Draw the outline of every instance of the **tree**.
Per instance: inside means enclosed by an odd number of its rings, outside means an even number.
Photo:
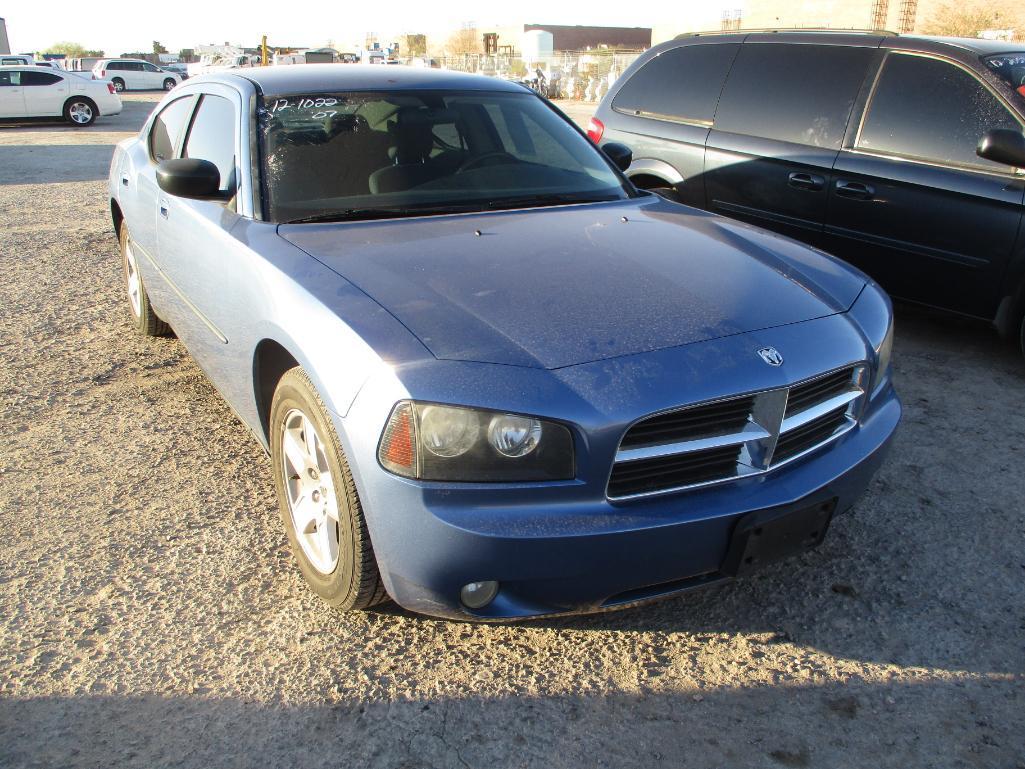
[[[449,53],[455,55],[482,53],[482,38],[474,24],[465,24],[462,28],[454,33],[449,39],[446,47]]]
[[[422,34],[407,34],[404,38],[402,48],[404,54],[411,57],[422,57],[427,55],[427,45],[426,36]]]
[[[158,41],[152,41],[153,54],[157,55],[162,54],[168,53],[167,49]]]
[[[98,56],[102,57],[105,53],[102,51],[87,49],[83,46],[77,43],[68,41],[62,41],[54,44],[43,52],[47,54],[62,54],[69,58],[78,58]]]
[[[1001,14],[991,6],[946,3],[939,6],[923,27],[923,34],[975,38],[984,30],[997,29],[1001,28]]]

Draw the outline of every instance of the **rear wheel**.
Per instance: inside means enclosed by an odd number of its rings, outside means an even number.
[[[91,125],[95,121],[97,114],[97,110],[95,104],[90,100],[85,98],[77,97],[69,100],[65,105],[63,113],[65,120],[78,127],[83,127]]]
[[[130,313],[136,330],[146,336],[162,336],[169,333],[169,326],[155,313],[150,304],[143,280],[138,268],[138,254],[126,223],[122,222],[120,226],[119,241],[122,258],[123,272]]]
[[[364,514],[344,453],[326,407],[303,368],[295,367],[284,374],[273,396],[270,420],[271,457],[280,511],[293,553],[302,574],[310,588],[329,605],[341,611],[366,609],[387,598],[379,573]]]
[[[163,88],[165,91],[169,91],[173,89],[176,85],[176,81],[171,78],[164,79]]]
[[[116,92],[120,93],[126,90],[126,86],[124,80],[118,77],[114,77],[111,82],[114,87]]]

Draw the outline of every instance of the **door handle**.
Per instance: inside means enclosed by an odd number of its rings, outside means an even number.
[[[823,177],[808,173],[796,172],[788,175],[788,182],[790,186],[811,191],[819,191],[824,188],[825,180]]]
[[[122,177],[121,175],[121,182],[123,186],[129,186],[129,178],[127,175],[123,175]]]
[[[874,188],[869,185],[857,182],[852,182],[844,180],[838,180],[835,185],[836,194],[839,196],[857,200],[869,200],[873,198],[874,194]]]

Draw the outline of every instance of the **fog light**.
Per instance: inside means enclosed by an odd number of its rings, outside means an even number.
[[[481,582],[473,582],[463,586],[460,592],[460,598],[462,603],[467,607],[471,609],[480,609],[491,603],[498,593],[499,585],[498,581],[483,581]]]

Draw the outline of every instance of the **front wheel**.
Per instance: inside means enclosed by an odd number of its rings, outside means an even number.
[[[124,80],[120,78],[113,78],[111,82],[116,92],[120,93],[126,90],[126,86]]]
[[[95,121],[97,114],[97,110],[94,104],[89,99],[81,98],[73,98],[66,103],[64,109],[64,116],[65,120],[78,127],[85,127],[90,125]]]
[[[366,609],[387,598],[380,576],[361,504],[341,445],[327,409],[302,367],[294,367],[283,376],[273,396],[270,421],[271,458],[280,511],[293,554],[307,584],[326,603],[341,611]]]
[[[173,89],[177,84],[175,80],[171,78],[164,79],[163,88],[165,91],[169,91]]]
[[[167,323],[160,319],[151,306],[138,266],[139,256],[126,223],[122,221],[119,232],[119,241],[122,258],[123,273],[131,318],[137,331],[146,336],[162,336],[168,334],[170,329]]]

